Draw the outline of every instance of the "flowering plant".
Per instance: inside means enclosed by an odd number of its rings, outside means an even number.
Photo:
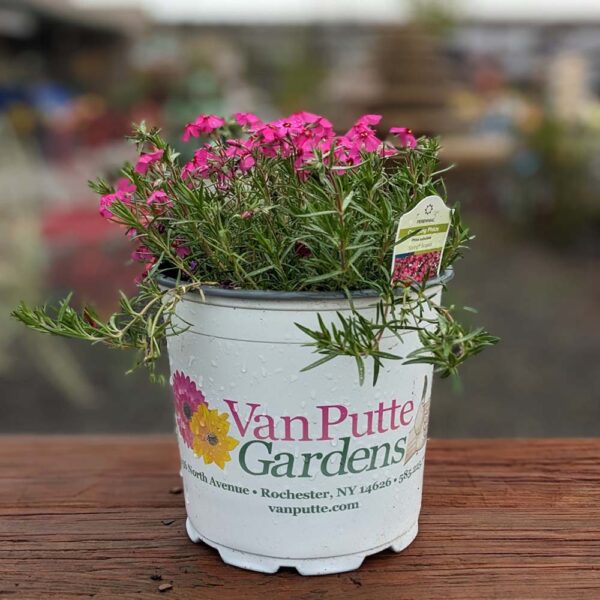
[[[126,164],[115,186],[100,179],[90,185],[100,196],[100,214],[121,227],[136,246],[132,257],[146,265],[136,298],[121,297],[120,312],[103,321],[89,305],[77,312],[66,298],[55,311],[46,307],[30,308],[23,303],[12,313],[26,325],[43,332],[140,350],[140,363],[151,366],[160,354],[163,337],[177,332],[171,321],[176,305],[185,293],[207,286],[280,291],[342,291],[351,300],[353,291],[369,289],[378,296],[377,318],[371,321],[353,309],[349,317],[338,315],[339,322],[328,326],[320,318],[314,329],[302,328],[319,358],[308,369],[342,355],[354,356],[362,382],[365,359],[374,360],[374,381],[384,360],[391,359],[433,364],[443,376],[453,374],[465,359],[497,341],[483,329],[468,330],[455,319],[453,307],[437,306],[425,292],[426,281],[436,275],[432,260],[420,261],[417,269],[399,266],[393,279],[389,272],[398,220],[424,197],[445,192],[438,164],[438,140],[427,138],[416,139],[408,128],[391,128],[389,141],[381,140],[374,129],[382,117],[364,114],[345,135],[337,135],[327,118],[304,111],[266,124],[251,113],[238,113],[229,119],[203,114],[184,128],[183,141],[200,138],[191,160],[185,161],[161,136],[159,131],[140,124],[131,136],[140,153],[136,165]],[[446,270],[458,259],[472,236],[455,207],[440,269]],[[417,329],[423,348],[403,358],[380,350],[379,341],[386,331],[398,334]],[[168,294],[157,282],[163,276],[175,281]],[[422,320],[425,305],[433,309],[434,318]]]

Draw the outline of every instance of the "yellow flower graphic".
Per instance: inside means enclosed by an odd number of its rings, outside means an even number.
[[[219,413],[217,409],[210,409],[204,404],[200,404],[190,421],[190,428],[193,435],[193,450],[197,457],[203,457],[205,465],[214,463],[224,470],[225,463],[231,460],[229,452],[238,445],[239,441],[228,435],[230,425],[227,413]]]

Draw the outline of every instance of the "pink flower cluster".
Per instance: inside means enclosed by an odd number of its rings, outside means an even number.
[[[131,181],[126,178],[121,178],[116,181],[115,192],[101,196],[99,211],[104,218],[111,219],[113,216],[111,209],[112,204],[118,200],[126,204],[132,204],[134,195],[137,188]],[[155,149],[151,152],[141,154],[134,168],[135,172],[141,175],[146,175],[150,167],[161,160],[164,154],[164,150]],[[163,190],[158,189],[150,193],[146,201],[149,206],[153,206],[158,210],[168,206],[172,206],[172,201]]]
[[[193,159],[182,167],[181,176],[185,179],[199,177],[205,179],[214,177],[219,186],[225,188],[233,176],[246,173],[252,169],[260,156],[291,158],[299,176],[303,177],[307,166],[319,153],[328,158],[328,164],[338,167],[341,174],[346,169],[361,162],[364,153],[377,153],[384,157],[397,154],[397,147],[378,138],[374,127],[380,123],[382,116],[370,114],[364,115],[343,135],[336,134],[330,121],[324,117],[310,112],[297,112],[288,117],[265,123],[252,113],[237,112],[232,119],[246,134],[246,138],[228,139],[218,144],[205,143],[195,151]],[[214,134],[226,126],[227,122],[220,116],[202,114],[184,127],[183,140]],[[125,178],[117,182],[115,192],[102,196],[100,202],[100,214],[107,219],[114,217],[111,208],[116,199],[131,205],[137,187]],[[150,168],[163,159],[164,150],[155,148],[151,152],[141,153],[133,170],[140,175],[148,175]],[[165,190],[157,189],[150,194],[146,201],[155,213],[173,205]],[[390,134],[398,140],[400,146],[415,148],[418,142],[409,128],[402,127],[390,128]]]
[[[137,187],[126,178],[121,178],[117,180],[115,187],[115,192],[101,196],[99,212],[103,217],[108,219],[112,218],[113,214],[110,209],[113,203],[118,200],[126,204],[131,204],[133,200],[133,196]]]
[[[140,156],[137,162],[134,171],[142,175],[147,173],[149,166],[161,159],[165,151],[161,149],[149,153],[145,153]]]
[[[183,140],[185,142],[189,141],[190,137],[198,137],[202,134],[209,134],[211,133],[225,124],[225,120],[222,118],[215,115],[200,115],[192,122],[187,124],[184,129]]]
[[[374,129],[381,121],[381,115],[364,114],[343,136],[336,134],[330,121],[324,117],[310,112],[297,112],[288,117],[265,123],[252,113],[236,113],[233,119],[248,136],[241,139],[229,139],[222,145],[206,143],[196,150],[193,159],[182,168],[182,178],[199,177],[204,179],[215,177],[218,185],[225,186],[228,180],[238,174],[244,174],[251,170],[260,156],[292,158],[295,169],[302,176],[308,164],[319,154],[329,157],[331,164],[342,172],[346,168],[361,163],[363,153],[377,153],[383,156],[390,156],[399,152],[395,146],[380,139]],[[196,120],[185,127],[183,141],[203,134],[209,135],[219,131],[227,122],[216,115],[200,115]],[[390,134],[396,137],[400,145],[409,148],[416,148],[417,142],[410,129],[397,127],[390,130]]]
[[[204,143],[195,151],[192,159],[181,168],[181,177],[191,183],[194,178],[209,179],[221,189],[227,190],[233,178],[250,172],[261,158],[275,158],[290,159],[301,181],[308,176],[310,164],[321,155],[328,165],[332,165],[340,175],[363,160],[366,154],[375,153],[383,157],[395,155],[399,151],[394,145],[379,138],[375,130],[383,117],[371,114],[364,115],[343,135],[337,135],[330,121],[324,117],[310,112],[298,112],[287,117],[265,123],[252,113],[238,112],[228,121],[216,115],[201,114],[184,128],[183,141],[215,134],[212,143]],[[145,178],[150,190],[143,202],[135,203],[135,211],[140,222],[146,227],[150,227],[156,218],[173,206],[168,184],[169,162],[162,168],[165,151],[155,147],[140,155],[134,167],[134,173]],[[116,220],[112,208],[116,201],[133,206],[135,193],[141,193],[131,181],[123,177],[116,182],[115,191],[100,197],[100,214],[107,219]],[[144,277],[157,261],[151,250],[140,243],[132,255],[133,260],[145,263]],[[399,146],[414,148],[418,143],[408,128],[392,128],[389,133],[397,138]],[[172,243],[173,250],[179,259],[189,259],[191,251],[185,241],[177,238]],[[302,257],[310,256],[311,250],[300,243],[293,251]],[[240,128],[245,136],[231,140],[231,131]],[[253,211],[247,210],[240,215],[244,221],[254,217]],[[134,239],[139,232],[132,229],[127,232]],[[196,263],[190,259],[190,269]]]
[[[420,283],[427,279],[436,275],[440,261],[441,255],[440,250],[419,254],[409,254],[395,258],[392,281],[406,283]]]
[[[101,196],[99,212],[105,219],[113,219],[114,215],[111,207],[117,200],[129,205],[133,204],[136,186],[126,178],[120,178],[116,183],[114,192]],[[142,223],[148,225],[152,222],[154,214],[160,214],[173,205],[172,200],[164,190],[156,189],[149,194],[146,200],[147,207],[137,206],[138,217]],[[143,272],[136,279],[137,284],[143,279],[155,264],[156,258],[149,248],[140,243],[131,255],[132,260],[145,264]],[[161,160],[165,150],[155,150],[140,156],[133,170],[141,175],[146,175],[150,166]],[[179,257],[184,257],[190,254],[189,248],[179,240],[175,240],[173,245],[176,253]],[[134,229],[130,229],[126,232],[130,237],[135,238],[137,233]]]

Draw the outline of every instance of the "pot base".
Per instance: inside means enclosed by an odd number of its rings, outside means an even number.
[[[358,569],[366,557],[391,547],[394,552],[400,552],[410,545],[418,533],[418,522],[414,523],[407,531],[392,541],[370,549],[366,551],[338,556],[321,558],[301,559],[275,558],[236,550],[211,541],[197,532],[188,517],[186,521],[186,531],[191,541],[195,543],[203,542],[217,550],[225,563],[244,569],[272,574],[278,571],[282,567],[289,567],[294,568],[302,575],[319,575],[339,573]]]

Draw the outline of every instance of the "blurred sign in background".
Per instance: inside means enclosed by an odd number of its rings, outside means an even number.
[[[9,309],[23,297],[32,302],[74,291],[77,300],[96,299],[103,313],[114,307],[118,288],[131,291],[136,269],[130,265],[128,241],[97,215],[97,201],[85,183],[97,175],[114,176],[121,162],[134,156],[124,138],[132,122],[144,119],[163,128],[176,145],[183,124],[202,112],[254,111],[265,119],[300,109],[325,113],[341,131],[365,111],[384,114],[383,126],[409,126],[418,133],[443,135],[443,162],[458,164],[447,180],[451,200],[460,202],[477,236],[472,253],[459,264],[449,295],[457,302],[476,297],[482,323],[504,339],[501,345],[469,363],[463,371],[462,388],[437,381],[431,431],[436,436],[592,435],[600,434],[600,71],[600,3],[593,1],[543,1],[325,0],[300,2],[159,0],[0,0],[0,432],[166,431],[173,427],[168,389],[148,384],[144,372],[123,376],[132,356],[31,333],[8,318]]]

